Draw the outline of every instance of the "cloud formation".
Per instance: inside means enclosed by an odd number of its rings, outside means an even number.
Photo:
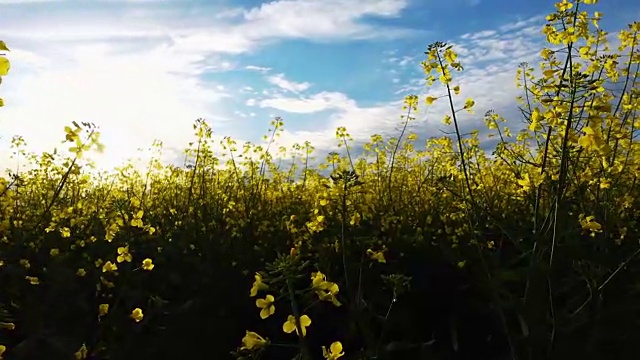
[[[300,83],[292,81],[286,79],[284,73],[277,74],[267,77],[268,82],[279,87],[280,88],[286,91],[297,93],[302,92],[308,89],[312,85],[308,82],[300,82]]]
[[[151,0],[147,1],[101,0],[81,6],[72,1],[0,0],[0,11],[3,15],[2,36],[11,49],[12,70],[0,89],[7,105],[0,113],[0,167],[4,168],[11,134],[24,134],[34,151],[47,151],[60,144],[63,126],[73,121],[93,121],[101,127],[106,148],[102,161],[108,168],[135,154],[137,147],[146,147],[159,138],[171,149],[171,160],[192,138],[191,123],[202,116],[212,123],[216,134],[236,133],[246,140],[261,141],[259,132],[272,116],[283,116],[288,127],[280,141],[285,145],[309,140],[318,148],[329,151],[335,147],[335,127],[345,125],[357,141],[366,141],[372,133],[395,135],[401,122],[403,96],[410,94],[443,96],[443,87],[425,88],[419,64],[423,50],[415,50],[416,34],[436,36],[453,45],[465,67],[463,74],[454,74],[454,83],[463,89],[455,99],[457,108],[470,96],[477,102],[475,114],[460,113],[463,132],[483,127],[482,114],[492,108],[510,119],[509,125],[517,126],[519,117],[514,99],[518,94],[513,78],[520,61],[537,62],[539,50],[544,43],[540,30],[544,16],[536,12],[510,20],[473,18],[456,24],[457,36],[440,33],[421,17],[429,12],[429,3],[409,0],[275,0],[247,7],[233,0],[219,2]],[[440,120],[449,109],[446,101],[440,100],[428,108],[422,102],[412,129],[423,138],[442,135]],[[458,4],[474,14],[495,1],[460,0]],[[337,65],[348,67],[350,76],[333,75]],[[380,60],[361,65],[364,57]]]
[[[537,23],[542,19],[538,16],[530,19],[506,24],[497,29],[488,29],[462,35],[451,42],[465,67],[463,73],[453,73],[454,84],[461,86],[461,94],[453,96],[456,110],[462,108],[466,98],[472,98],[476,102],[474,115],[463,111],[457,114],[463,134],[477,128],[485,134],[483,116],[489,110],[496,110],[509,120],[508,124],[513,130],[521,126],[520,117],[515,99],[520,92],[515,85],[516,71],[520,62],[525,61],[535,62],[543,40]],[[301,143],[308,139],[317,149],[329,150],[335,146],[335,127],[344,125],[357,142],[367,141],[373,133],[397,137],[399,127],[402,123],[402,96],[417,93],[423,100],[426,95],[435,96],[446,95],[445,89],[437,83],[429,89],[424,86],[423,75],[416,71],[408,85],[399,86],[397,98],[374,106],[362,106],[345,94],[337,92],[320,92],[304,97],[276,97],[264,99],[259,102],[261,107],[269,107],[288,113],[310,113],[330,110],[334,111],[322,129],[289,131],[282,139],[283,144]],[[441,136],[452,129],[441,123],[443,116],[451,111],[447,99],[440,99],[430,106],[421,101],[416,119],[409,127],[423,139],[433,136]],[[389,52],[392,57],[386,61],[398,68],[404,68],[409,64],[415,64],[421,60],[414,56],[399,57]]]

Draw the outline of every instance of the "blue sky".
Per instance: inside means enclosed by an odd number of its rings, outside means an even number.
[[[13,134],[23,135],[33,151],[51,151],[63,138],[63,127],[73,121],[91,121],[100,126],[107,149],[98,159],[104,167],[116,166],[158,138],[164,142],[166,159],[180,158],[176,154],[193,139],[191,124],[201,116],[212,124],[217,139],[229,134],[239,141],[260,142],[273,116],[283,117],[286,131],[279,143],[285,146],[308,140],[322,153],[335,148],[335,127],[346,126],[356,140],[366,140],[372,133],[395,134],[400,121],[402,98],[408,94],[438,94],[438,88],[425,88],[419,63],[428,44],[437,40],[455,44],[466,71],[453,78],[462,88],[460,107],[468,96],[476,100],[476,114],[463,116],[463,130],[482,127],[482,115],[491,108],[506,116],[515,129],[518,123],[514,75],[521,60],[536,64],[544,39],[540,32],[546,14],[554,10],[554,1],[540,0],[282,0],[273,2],[224,0],[0,0],[0,37],[10,48],[11,71],[0,87],[6,106],[0,110],[0,165],[8,164],[7,149]],[[640,18],[640,5],[631,0],[602,0],[589,10],[603,12],[602,26],[612,33]],[[438,136],[446,129],[440,122],[445,110],[443,100],[420,114],[412,129],[423,137]]]

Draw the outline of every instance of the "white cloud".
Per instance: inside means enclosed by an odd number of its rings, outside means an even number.
[[[53,2],[61,2],[65,0],[0,0],[0,5],[9,4],[25,4],[34,3]]]
[[[461,36],[460,37],[460,38],[465,39],[473,39],[489,37],[497,34],[498,33],[494,30],[483,30],[485,31],[481,31],[474,33],[468,33]]]
[[[320,2],[315,0],[280,0],[264,4],[245,12],[244,19],[248,22],[241,28],[247,33],[254,35],[262,33],[278,37],[295,37],[318,38],[329,37],[333,38],[342,37],[356,37],[365,38],[378,36],[385,33],[381,29],[358,22],[363,16],[396,17],[408,4],[408,0],[325,0]]]
[[[191,8],[172,2],[165,2],[166,6],[154,7],[132,4],[133,8],[89,6],[58,9],[52,13],[40,9],[27,15],[9,16],[10,20],[3,24],[3,31],[15,38],[45,41],[93,41],[110,39],[170,42],[177,51],[185,52],[235,54],[245,53],[277,39],[302,38],[315,40],[332,39],[362,39],[406,35],[406,30],[370,25],[361,21],[364,16],[387,17],[398,16],[407,5],[408,0],[329,0],[320,2],[313,0],[281,0],[267,3],[250,9],[230,8],[205,4]],[[211,22],[212,17],[219,21]]]
[[[321,92],[310,97],[304,98],[293,98],[279,97],[267,99],[260,101],[259,105],[264,108],[265,107],[272,108],[287,112],[294,113],[306,114],[318,112],[326,110],[337,109],[347,109],[354,106],[355,102],[349,98],[344,94],[336,92]]]
[[[292,81],[288,80],[283,76],[285,75],[282,73],[267,77],[268,82],[275,85],[284,90],[292,92],[297,93],[307,90],[311,85],[310,83],[306,82],[299,83]]]
[[[521,91],[515,87],[514,77],[519,63],[523,61],[535,62],[543,39],[539,34],[539,28],[533,25],[537,17],[508,25],[509,33],[499,29],[489,29],[472,34],[465,35],[451,43],[459,54],[465,68],[462,73],[453,72],[454,84],[461,86],[461,94],[454,96],[454,104],[457,109],[462,107],[466,98],[471,97],[476,101],[474,115],[463,111],[457,114],[462,133],[475,129],[485,132],[483,116],[487,110],[494,110],[508,118],[508,125],[514,130],[519,127],[521,118],[518,112],[515,98]],[[416,79],[401,87],[396,100],[368,107],[362,106],[345,94],[334,92],[322,92],[307,97],[295,98],[276,97],[260,101],[260,105],[292,113],[311,113],[330,110],[335,111],[320,129],[308,130],[285,131],[280,141],[286,145],[310,141],[317,149],[328,151],[335,148],[335,128],[343,125],[356,141],[367,141],[371,135],[375,133],[396,137],[399,133],[398,129],[402,122],[402,96],[408,93],[419,94],[422,100],[425,95],[445,95],[445,89],[437,84],[429,88],[424,87],[424,75],[420,74]],[[410,128],[425,137],[445,135],[438,130],[453,131],[441,123],[442,117],[450,111],[448,103],[444,98],[430,106],[420,103],[417,118]],[[403,58],[397,55],[390,63],[399,63]],[[313,122],[313,126],[317,127],[318,122]]]
[[[387,60],[390,63],[399,65],[400,67],[404,67],[415,62],[416,58],[415,56],[404,56],[400,57],[392,57]]]
[[[13,134],[23,135],[34,152],[51,151],[64,136],[61,129],[73,121],[93,122],[101,128],[103,142],[107,146],[103,155],[99,157],[103,166],[112,167],[135,153],[135,148],[148,146],[157,138],[162,140],[169,146],[184,146],[192,136],[191,124],[197,117],[207,117],[211,120],[219,119],[224,112],[213,113],[214,107],[220,99],[229,96],[222,90],[205,84],[197,77],[203,69],[197,64],[201,57],[171,53],[165,47],[127,55],[115,53],[113,45],[101,44],[92,46],[77,46],[70,52],[71,62],[56,63],[55,58],[32,54],[14,47],[10,55],[18,54],[17,58],[30,61],[22,62],[12,58],[15,66],[2,85],[6,106],[0,113],[0,131],[4,136],[0,143],[1,148],[6,149]],[[6,164],[7,158],[3,155],[0,164]]]
[[[207,45],[202,41],[203,35],[194,35],[201,38],[192,42],[207,46],[212,46],[213,50],[237,53],[249,51],[258,46],[276,39],[299,38],[314,40],[339,39],[364,39],[397,37],[417,33],[405,29],[370,25],[360,21],[365,17],[397,17],[408,4],[408,0],[326,0],[321,2],[314,0],[280,0],[266,3],[243,12],[242,22],[223,26],[218,32],[230,40],[216,39],[221,43],[232,42],[238,46],[231,46],[228,51],[226,46],[216,46],[212,44],[213,39],[207,39]],[[192,35],[187,35],[182,41],[189,42]]]
[[[499,28],[500,31],[505,32],[516,30],[533,25],[539,24],[541,26],[546,16],[538,15],[527,19],[521,20],[514,22],[508,23],[504,25]]]
[[[185,34],[173,35],[172,38],[176,50],[186,52],[194,52],[198,53],[205,52],[215,53],[238,54],[247,52],[254,48],[257,43],[241,32],[229,31],[222,29],[199,29],[191,31],[185,31]]]
[[[385,29],[372,27],[359,21],[365,16],[396,17],[406,5],[406,0],[331,0],[320,3],[308,0],[290,0],[274,1],[252,9],[228,9],[212,6],[189,10],[167,1],[165,7],[128,7],[89,5],[85,7],[45,8],[21,7],[17,0],[0,0],[6,13],[7,21],[3,23],[3,38],[13,50],[9,56],[14,64],[11,73],[3,84],[3,95],[7,105],[0,114],[1,147],[8,148],[11,134],[24,134],[31,149],[39,152],[51,150],[59,139],[55,134],[72,121],[92,121],[101,127],[106,148],[103,158],[105,167],[112,166],[134,153],[134,149],[150,144],[154,138],[162,139],[169,146],[183,147],[191,137],[191,122],[200,116],[219,121],[233,113],[218,102],[228,94],[218,84],[200,81],[205,72],[231,70],[236,66],[233,61],[217,58],[215,54],[239,54],[254,50],[258,46],[279,38],[370,38],[385,33]],[[268,78],[270,82],[285,90],[299,92],[308,89],[311,83],[289,81],[281,74]],[[267,72],[266,68],[248,66],[248,70]],[[211,26],[213,16],[219,20]],[[22,4],[36,0],[22,0]],[[269,90],[263,95],[272,96]],[[6,156],[0,163],[6,163]]]
[[[539,15],[528,19],[505,24],[498,29],[490,29],[462,35],[459,40],[450,42],[454,46],[454,50],[460,55],[462,63],[466,65],[477,66],[481,62],[497,62],[502,66],[511,66],[515,63],[526,61],[539,52],[544,41],[544,37],[541,34],[541,25],[535,25],[541,18]]]
[[[256,71],[261,73],[264,74],[270,71],[271,69],[272,68],[252,65],[249,65],[245,67],[245,69],[253,71]]]
[[[154,138],[161,138],[168,148],[179,149],[192,139],[191,122],[200,116],[216,123],[234,114],[220,100],[228,96],[225,85],[210,81],[202,82],[202,76],[207,72],[232,70],[238,65],[225,56],[250,52],[279,39],[302,38],[316,41],[330,39],[365,39],[404,34],[400,29],[369,25],[362,20],[366,17],[397,17],[406,6],[409,0],[279,0],[250,9],[207,8],[178,12],[175,3],[166,2],[161,9],[134,8],[131,12],[83,9],[60,10],[51,15],[45,12],[27,13],[20,19],[10,13],[3,27],[14,64],[11,72],[1,87],[7,106],[0,112],[1,154],[9,154],[5,149],[12,133],[24,134],[35,151],[51,150],[63,136],[61,129],[72,121],[92,121],[101,126],[106,149],[103,165],[109,167],[134,154],[136,148],[149,146]],[[538,51],[532,36],[540,32],[534,24],[541,18],[531,18],[462,37],[454,43],[466,70],[462,75],[453,75],[464,91],[455,102],[463,102],[466,97],[473,97],[477,104],[476,115],[461,115],[466,129],[482,123],[480,119],[487,108],[501,109],[511,105],[516,93],[513,81],[517,64]],[[372,133],[391,133],[401,121],[402,108],[401,97],[391,102],[365,107],[345,94],[333,91],[320,91],[309,96],[283,97],[271,88],[260,91],[265,99],[248,99],[245,105],[301,114],[333,111],[333,115],[316,130],[285,131],[281,142],[288,143],[310,140],[317,148],[330,149],[335,143],[335,126],[345,126],[356,140],[366,140]],[[420,131],[437,135],[438,122],[447,108],[441,100],[434,107],[420,111]],[[311,83],[290,81],[281,73],[266,78],[274,85],[296,94],[309,90]],[[421,75],[399,91],[438,93],[439,88],[423,89]],[[415,59],[393,51],[384,55],[395,57],[394,63],[403,66],[411,65]],[[265,74],[272,69],[249,64],[245,69]],[[483,66],[476,64],[483,61],[498,61],[497,65]],[[243,92],[255,92],[252,86],[244,86]],[[11,40],[28,45],[16,48]],[[247,112],[239,110],[239,116],[247,116]],[[252,111],[248,117],[258,116]]]
[[[228,96],[223,84],[202,80],[206,72],[234,70],[238,65],[227,56],[249,52],[280,39],[299,38],[314,40],[337,39],[364,39],[402,35],[402,30],[370,25],[364,22],[364,17],[396,17],[407,5],[408,0],[287,0],[273,1],[254,8],[227,8],[210,3],[186,7],[177,2],[166,1],[160,6],[129,1],[128,5],[120,6],[117,1],[91,2],[82,7],[72,6],[58,7],[54,4],[25,5],[39,0],[0,0],[0,8],[5,18],[3,22],[3,38],[13,50],[9,56],[13,64],[12,71],[2,86],[6,106],[0,114],[0,168],[5,162],[11,134],[24,134],[32,151],[48,151],[58,144],[62,127],[74,120],[94,122],[101,127],[105,146],[104,165],[109,167],[132,155],[135,148],[148,146],[157,137],[170,147],[182,148],[191,138],[191,122],[200,116],[215,122],[224,121],[234,113],[218,100]],[[311,84],[287,80],[282,74],[268,79],[282,89],[294,92],[306,91]],[[267,73],[267,68],[248,65],[245,69]],[[274,97],[274,90],[262,90],[263,96]],[[290,104],[276,102],[271,105],[292,108]],[[247,105],[258,104],[257,100],[248,100]],[[245,87],[243,91],[253,91],[252,87]]]
[[[401,123],[402,106],[401,102],[392,102],[370,107],[361,107],[354,101],[343,94],[337,93],[333,96],[342,99],[340,108],[324,122],[322,128],[315,130],[301,130],[291,131],[286,128],[276,142],[277,146],[290,146],[296,143],[301,144],[308,140],[318,151],[325,152],[334,150],[337,143],[335,136],[336,127],[342,126],[346,127],[348,132],[356,142],[366,141],[374,134],[387,134],[392,131]]]

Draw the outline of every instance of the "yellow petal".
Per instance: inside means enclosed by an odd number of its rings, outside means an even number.
[[[296,328],[295,323],[291,321],[286,321],[283,325],[283,330],[285,333],[289,333],[293,332]]]
[[[260,317],[263,319],[265,319],[271,315],[270,309],[273,309],[273,307],[264,307],[260,312]]]
[[[310,326],[311,322],[311,319],[306,315],[302,315],[300,318],[300,323],[302,327],[305,327]]]
[[[335,283],[331,283],[331,284],[327,289],[330,293],[335,294],[339,292],[339,288],[337,284]]]
[[[4,76],[8,74],[10,67],[10,63],[8,59],[4,57],[0,57],[0,76]]]
[[[331,353],[336,354],[338,354],[342,352],[343,351],[343,347],[341,343],[342,342],[336,341],[338,342],[333,342],[330,347]]]

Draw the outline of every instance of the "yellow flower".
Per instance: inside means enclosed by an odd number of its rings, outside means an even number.
[[[545,119],[544,118],[542,114],[538,108],[536,108],[532,111],[531,116],[531,123],[529,127],[529,131],[534,131],[539,128],[541,120]]]
[[[275,307],[274,304],[275,300],[273,296],[269,294],[264,298],[266,299],[257,299],[256,301],[256,305],[257,307],[262,309],[260,312],[260,318],[265,319],[271,315],[273,315],[275,311]]]
[[[59,253],[59,249],[55,248],[54,248],[50,250],[50,256],[52,256],[53,257],[58,255]]]
[[[139,210],[134,216],[132,220],[131,221],[131,226],[138,227],[143,227],[143,223],[142,220],[141,220],[144,214],[144,212],[143,210]]]
[[[473,111],[472,109],[475,104],[475,102],[473,99],[469,98],[465,101],[464,109],[466,109],[469,113],[473,113]]]
[[[327,301],[331,301],[336,306],[341,306],[341,304],[336,297],[339,291],[339,288],[337,284],[332,282],[326,281],[326,276],[320,272],[314,272],[311,277],[312,281],[312,287],[321,300]]]
[[[128,245],[124,247],[120,247],[117,249],[117,253],[119,254],[117,258],[117,262],[120,263],[124,261],[130,262],[132,261],[132,257],[130,253],[129,252],[129,247]]]
[[[104,272],[109,272],[114,271],[118,269],[116,264],[115,264],[110,261],[108,261],[103,265],[102,270]]]
[[[268,289],[268,286],[262,282],[262,277],[259,273],[255,273],[255,280],[252,287],[250,291],[250,295],[251,297],[255,297],[257,295],[258,291],[263,291]]]
[[[564,0],[560,3],[556,3],[555,5],[557,9],[561,12],[564,12],[572,8],[573,6],[574,5],[570,2],[566,2],[568,1]]]
[[[85,344],[82,344],[82,345],[78,351],[74,354],[76,360],[83,360],[87,358],[88,354],[88,350]]]
[[[529,175],[526,172],[521,179],[517,179],[518,184],[524,188],[525,190],[531,188],[531,183]]]
[[[2,359],[2,355],[6,352],[6,348],[7,349],[5,345],[0,345],[0,360]]]
[[[76,273],[76,275],[82,277],[86,275],[86,273],[85,269],[81,268],[79,268]]]
[[[434,101],[438,99],[436,98],[431,96],[427,96],[425,100],[426,104],[429,105],[433,104]]]
[[[600,132],[589,126],[583,128],[584,135],[578,141],[581,146],[586,149],[590,149],[593,148],[598,149],[603,146],[604,142],[600,134]]]
[[[32,285],[38,285],[40,283],[38,277],[25,276],[25,279],[29,281]]]
[[[246,335],[243,337],[242,341],[243,347],[242,345],[241,350],[256,350],[266,345],[268,341],[258,334],[254,332],[250,331],[246,331]]]
[[[580,221],[581,225],[584,230],[588,230],[592,232],[601,232],[602,226],[596,221],[595,220],[595,216],[587,216],[587,217]]]
[[[15,328],[15,324],[11,322],[7,323],[3,322],[0,322],[0,328],[6,329],[9,330],[14,330]]]
[[[317,272],[313,272],[311,277],[312,281],[312,287],[319,287],[322,283],[326,281],[326,276],[322,273],[319,271]]]
[[[293,315],[289,315],[287,321],[283,325],[283,331],[286,333],[291,333],[295,330],[298,335],[300,335],[296,326],[296,320]],[[306,327],[310,326],[312,320],[306,315],[302,315],[299,320],[300,320],[300,324],[302,331],[302,336],[306,336]]]
[[[331,301],[334,306],[341,306],[341,304],[337,298],[337,294],[339,293],[339,287],[336,283],[330,282],[325,282],[323,288],[317,290],[316,292],[321,300],[327,301]]]
[[[450,63],[454,63],[457,58],[457,56],[454,51],[450,48],[449,48],[445,50],[444,55],[445,60]]]
[[[135,308],[129,316],[137,322],[140,322],[143,318],[144,315],[143,314],[142,310],[139,308]]]
[[[554,53],[553,50],[547,48],[543,48],[545,49],[541,50],[540,55],[544,60],[548,60]]]
[[[329,350],[327,350],[323,345],[322,347],[324,359],[325,358],[329,360],[335,360],[344,355],[342,343],[338,341],[331,343]]]
[[[386,260],[384,256],[384,250],[382,251],[375,251],[371,249],[368,249],[367,251],[367,255],[371,258],[370,259],[378,261],[380,263],[386,263]]]
[[[70,229],[66,227],[64,227],[58,230],[60,231],[62,237],[65,238],[67,238],[71,236]]]
[[[99,307],[99,317],[105,316],[109,311],[109,304],[100,304]]]
[[[457,96],[460,92],[460,87],[461,86],[457,85],[453,87],[454,92]]]
[[[148,259],[143,260],[142,264],[142,268],[145,270],[149,271],[153,269],[155,265],[153,263],[151,259],[147,258]]]

